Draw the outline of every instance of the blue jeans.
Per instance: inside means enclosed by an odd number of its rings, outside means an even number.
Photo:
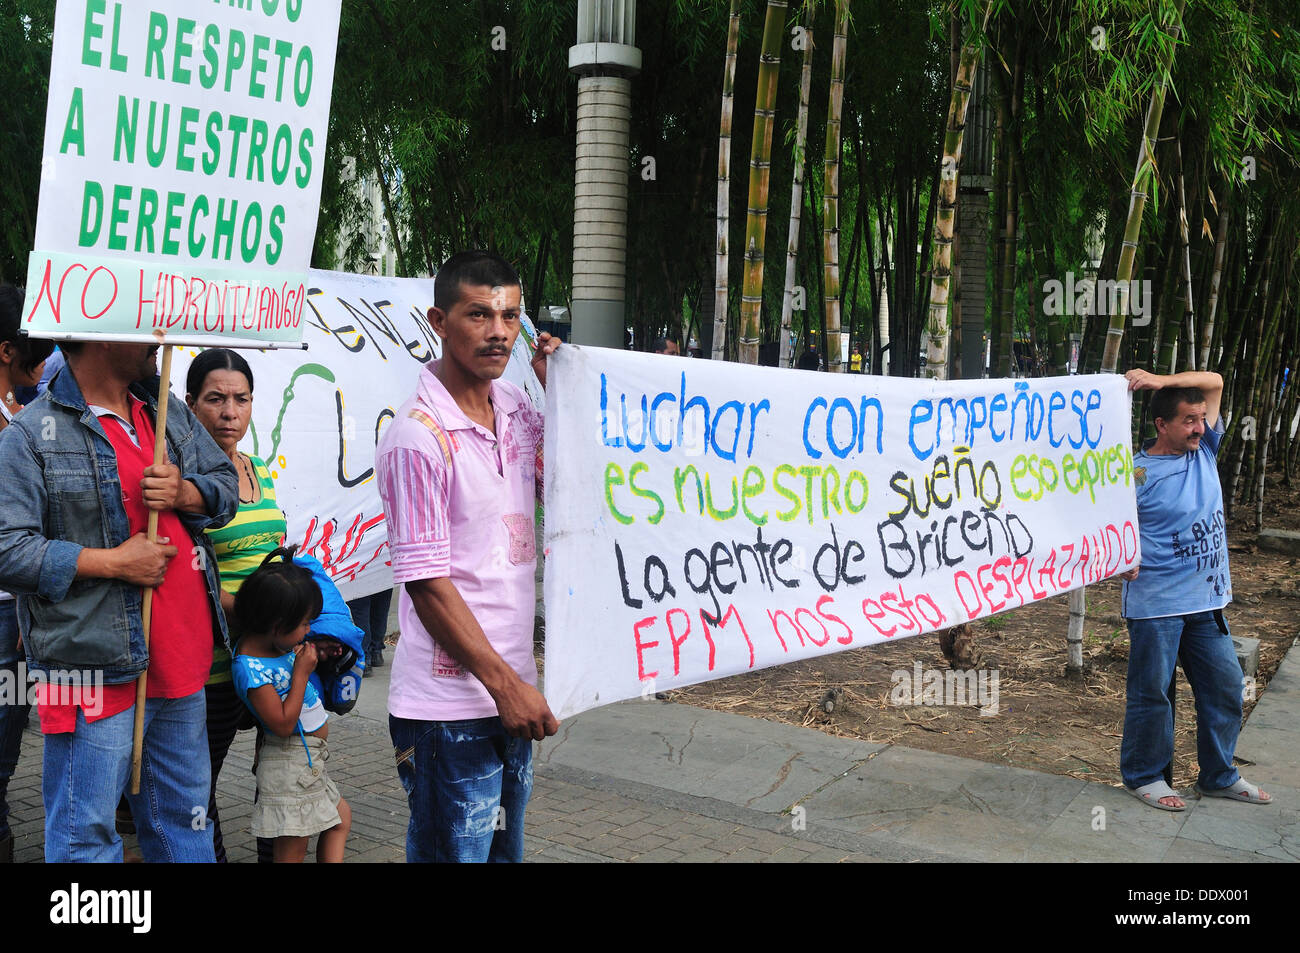
[[[127,793],[143,857],[148,862],[214,862],[213,830],[205,815],[209,799],[210,768],[207,753],[205,693],[201,690],[180,699],[151,698],[146,701],[140,795],[129,795],[134,708],[88,724],[79,709],[75,732],[44,735],[43,797],[46,814],[45,849],[47,862],[121,862],[123,849],[115,828],[115,811],[123,793]]]
[[[15,603],[11,600],[0,601],[0,693],[8,694],[7,682],[12,689],[13,697],[0,697],[0,840],[7,838],[11,833],[8,821],[7,786],[17,766],[23,733],[28,721],[29,708],[23,654],[18,648],[18,630]]]
[[[364,631],[363,649],[368,663],[380,655],[384,647],[384,640],[387,633],[388,619],[392,598],[393,589],[386,589],[373,595],[352,600],[347,603],[354,623]]]
[[[1232,762],[1242,716],[1242,671],[1228,633],[1220,628],[1214,611],[1183,616],[1128,620],[1131,644],[1128,670],[1126,711],[1121,752],[1121,770],[1124,783],[1134,789],[1159,780],[1174,756],[1174,711],[1170,695],[1176,665],[1180,661],[1194,695],[1197,720],[1198,784],[1205,789],[1229,788],[1240,777]]]
[[[498,717],[448,722],[409,720],[390,715],[389,722],[400,779],[407,794],[411,814],[407,838],[407,862],[519,862],[523,856],[524,812],[532,787],[532,741],[509,736]]]

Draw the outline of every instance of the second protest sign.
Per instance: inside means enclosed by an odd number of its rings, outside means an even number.
[[[546,695],[559,718],[619,700],[821,654],[937,630],[1021,606],[1097,581],[1137,565],[1140,558],[1128,427],[1130,403],[1123,378],[1113,375],[1042,379],[939,382],[771,369],[567,346],[551,358],[546,431]]]

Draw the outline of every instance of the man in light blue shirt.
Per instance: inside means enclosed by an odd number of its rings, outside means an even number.
[[[1122,613],[1128,621],[1131,643],[1121,767],[1125,789],[1154,808],[1182,812],[1186,804],[1171,786],[1174,743],[1172,691],[1175,667],[1180,662],[1196,699],[1199,776],[1195,789],[1202,795],[1266,805],[1272,798],[1239,775],[1232,762],[1242,714],[1242,676],[1222,610],[1232,600],[1223,499],[1215,460],[1224,429],[1219,414],[1223,383],[1219,374],[1195,371],[1161,377],[1137,368],[1126,373],[1130,390],[1154,390],[1150,408],[1157,432],[1133,459],[1142,554],[1140,567],[1123,575]]]

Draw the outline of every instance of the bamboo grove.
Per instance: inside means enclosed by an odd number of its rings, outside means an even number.
[[[1115,368],[1208,369],[1224,374],[1228,435],[1220,465],[1230,506],[1259,520],[1269,473],[1296,478],[1300,291],[1295,223],[1300,207],[1300,4],[1283,0],[638,0],[637,37],[644,64],[634,80],[629,176],[627,313],[634,347],[666,334],[715,358],[789,364],[813,344],[841,372],[839,335],[862,353],[870,373],[948,376],[1054,374],[1103,368],[1108,336],[1115,346]],[[576,87],[567,65],[577,5],[553,0],[344,0],[315,265],[362,270],[370,199],[348,183],[361,174],[372,180],[402,275],[427,273],[453,249],[488,245],[519,264],[529,305],[566,304],[570,288]],[[0,142],[0,280],[20,280],[34,230],[54,0],[0,0],[0,91],[8,108]]]

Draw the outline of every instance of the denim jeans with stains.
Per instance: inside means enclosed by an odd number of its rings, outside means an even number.
[[[519,862],[523,858],[524,810],[532,790],[532,741],[508,736],[499,717],[443,722],[405,719],[390,715],[389,721],[400,780],[406,792],[411,813],[407,837],[407,862]]]
[[[1241,726],[1243,673],[1221,612],[1204,612],[1181,616],[1128,620],[1131,646],[1128,669],[1126,711],[1121,749],[1121,767],[1124,784],[1133,789],[1158,781],[1174,758],[1174,707],[1169,696],[1176,663],[1180,663],[1194,694],[1197,723],[1198,784],[1205,789],[1226,789],[1240,777],[1233,763],[1235,746]]]

